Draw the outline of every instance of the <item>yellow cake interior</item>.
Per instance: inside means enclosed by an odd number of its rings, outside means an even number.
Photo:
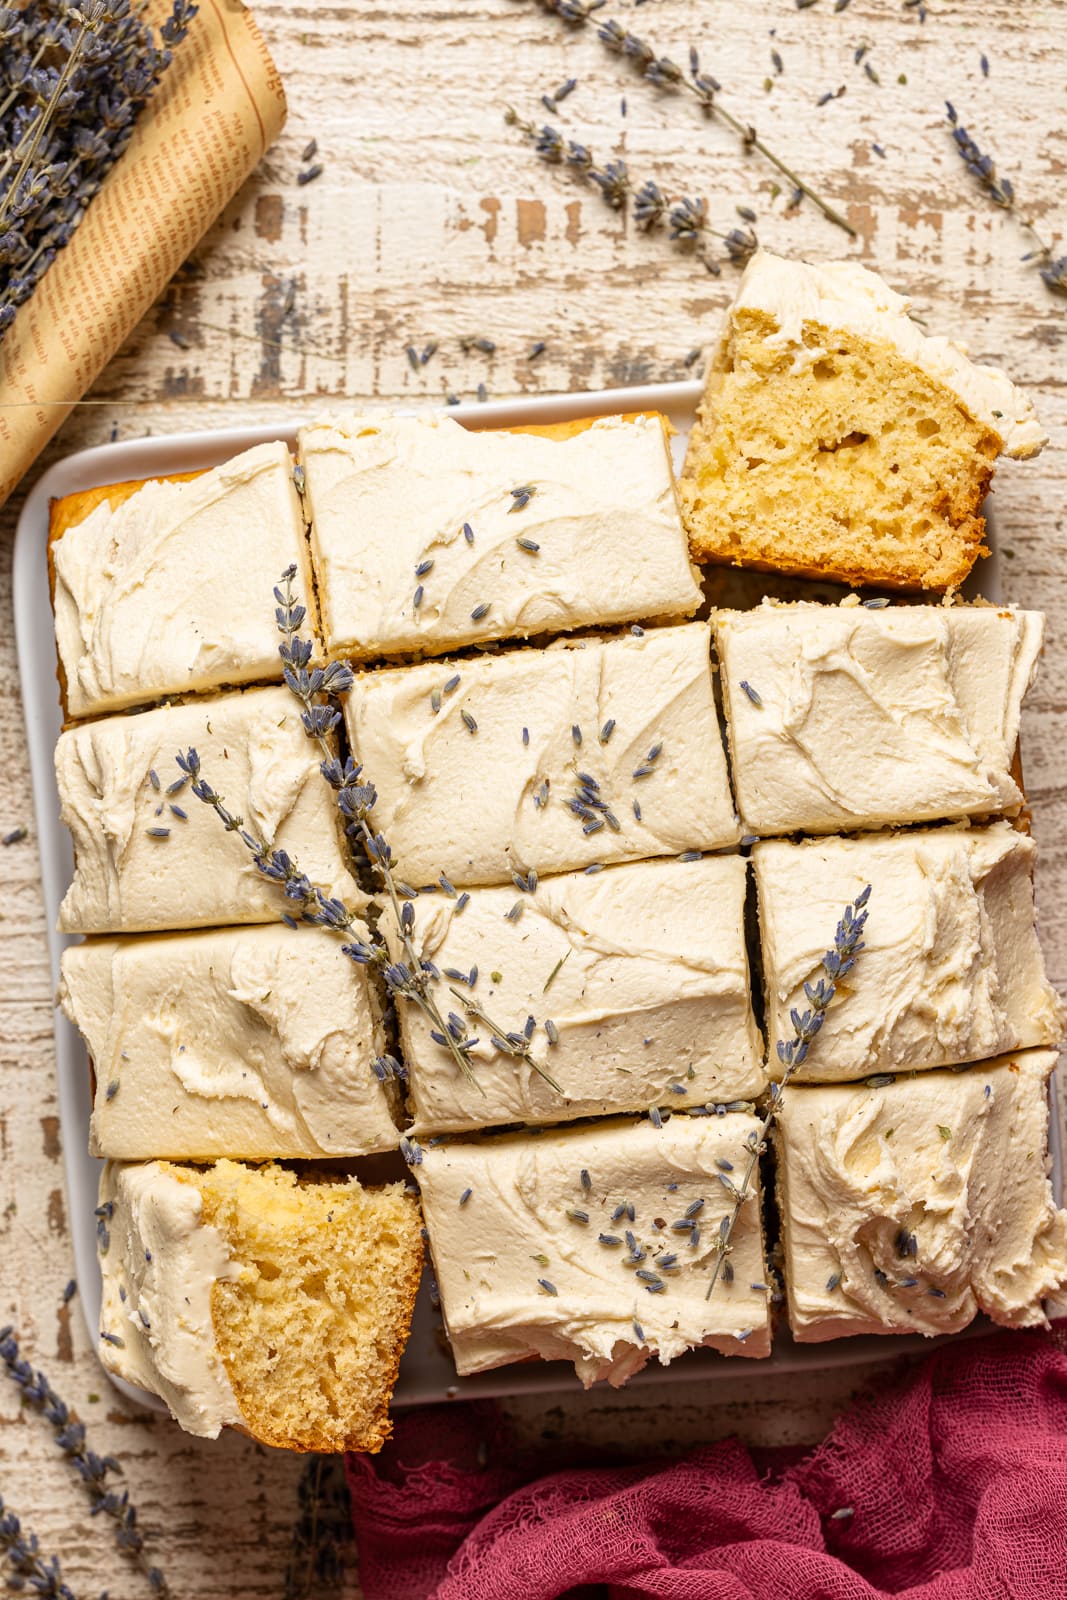
[[[768,313],[743,306],[734,313],[729,340],[711,373],[678,488],[694,558],[901,588],[945,589],[960,584],[983,549],[984,522],[978,511],[1002,443],[996,434],[969,415],[953,391],[901,356],[891,344],[807,323],[802,337],[813,358],[805,362],[794,345],[768,341],[778,328]]]
[[[280,1166],[251,1167],[223,1159],[208,1169],[170,1168],[175,1176],[196,1182],[202,1196],[203,1220],[221,1231],[240,1270],[236,1282],[216,1281],[212,1293],[212,1316],[218,1349],[249,1431],[261,1441],[284,1448],[315,1451],[378,1450],[389,1434],[388,1407],[409,1325],[422,1261],[419,1208],[400,1184],[365,1190],[355,1178],[309,1182]]]

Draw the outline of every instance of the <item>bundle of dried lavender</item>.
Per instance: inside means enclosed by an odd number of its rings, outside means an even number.
[[[170,16],[160,28],[160,45],[129,0],[85,0],[77,7],[60,0],[33,0],[24,7],[0,5],[0,338],[60,249],[67,244],[96,191],[130,140],[137,115],[149,99],[198,9],[190,0],[174,0]]]

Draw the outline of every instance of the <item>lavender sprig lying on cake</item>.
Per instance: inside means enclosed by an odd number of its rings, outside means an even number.
[[[330,698],[350,690],[356,678],[349,663],[333,662],[323,667],[311,667],[312,642],[298,636],[307,613],[292,589],[297,569],[289,567],[274,591],[284,682],[302,705],[302,723],[308,735],[317,742],[322,757],[320,771],[333,790],[350,844],[361,845],[390,900],[405,960],[388,964],[383,945],[357,942],[343,948],[355,962],[378,965],[390,990],[400,998],[415,999],[434,1025],[431,1038],[449,1051],[470,1081],[474,1081],[468,1056],[479,1041],[453,1011],[444,1018],[429,994],[429,985],[442,977],[435,964],[419,956],[413,943],[416,890],[396,878],[391,848],[383,834],[372,827],[370,817],[378,797],[373,783],[361,782],[362,768],[349,757],[343,763],[334,755],[327,738],[341,723],[341,713]],[[451,992],[459,1000],[468,1018],[485,1024],[492,1032],[491,1042],[498,1051],[522,1058],[558,1092],[558,1084],[533,1054],[529,1034],[495,1024],[478,1002],[452,987]]]
[[[34,0],[24,7],[0,6],[0,233],[0,338],[14,320],[17,306],[28,298],[59,250],[68,243],[94,195],[131,138],[137,115],[148,101],[198,9],[190,0],[174,0],[170,15],[160,28],[161,46],[128,0],[86,0],[78,7],[52,0]]]
[[[190,779],[193,796],[213,809],[227,830],[235,833],[250,852],[257,870],[292,901],[301,921],[349,936],[341,951],[357,964],[371,967],[380,974],[392,998],[416,1005],[430,1021],[433,1041],[446,1049],[465,1078],[481,1090],[470,1064],[470,1054],[480,1041],[454,1011],[443,1016],[431,990],[443,977],[433,962],[419,956],[413,943],[415,889],[398,878],[388,840],[372,826],[371,815],[378,799],[374,784],[362,780],[362,768],[349,757],[342,762],[328,742],[342,715],[330,698],[349,690],[356,679],[350,664],[335,661],[323,667],[311,665],[313,644],[298,635],[307,613],[294,594],[295,567],[288,568],[274,592],[284,681],[302,705],[301,724],[321,750],[320,772],[334,792],[349,842],[363,848],[391,903],[404,958],[394,961],[381,938],[365,939],[363,921],[343,902],[310,880],[288,853],[251,834],[204,777],[196,750],[191,748],[175,757],[180,770]],[[494,1022],[475,999],[452,988],[468,1019],[486,1023],[494,1050],[522,1059],[560,1093],[558,1084],[534,1054],[529,1033],[508,1029]],[[376,1058],[373,1067],[379,1079],[403,1075],[400,1063],[388,1055]],[[296,916],[283,918],[295,928]]]
[[[766,1149],[766,1137],[778,1112],[784,1090],[806,1060],[812,1044],[823,1025],[827,1011],[837,992],[837,986],[850,972],[860,951],[864,948],[862,937],[868,918],[867,907],[872,890],[869,883],[852,903],[846,906],[836,929],[833,948],[826,952],[821,962],[822,972],[814,981],[804,982],[804,992],[810,1006],[805,1011],[791,1010],[794,1038],[778,1041],[777,1053],[784,1070],[779,1081],[770,1085],[770,1102],[758,1132],[751,1133],[748,1140],[749,1157],[741,1182],[736,1185],[726,1172],[720,1172],[719,1180],[733,1200],[733,1209],[722,1221],[716,1246],[716,1260],[705,1299],[709,1299],[720,1276],[728,1283],[732,1280],[733,1270],[730,1260],[731,1238],[750,1190],[760,1157]]]

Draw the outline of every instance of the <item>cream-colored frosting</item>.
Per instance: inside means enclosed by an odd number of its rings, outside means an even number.
[[[571,1361],[585,1385],[603,1378],[619,1386],[654,1355],[665,1365],[694,1345],[754,1357],[770,1354],[770,1328],[757,1181],[751,1187],[732,1237],[732,1282],[722,1275],[707,1299],[721,1221],[733,1207],[722,1178],[742,1180],[747,1142],[759,1126],[755,1117],[741,1112],[701,1118],[676,1115],[658,1129],[649,1122],[602,1122],[589,1126],[426,1147],[416,1170],[448,1334],[459,1373],[479,1372],[530,1356]],[[653,1272],[667,1287],[660,1293],[636,1272]],[[628,1229],[643,1256],[635,1260],[625,1236]],[[600,1242],[600,1234],[621,1240],[614,1246]],[[672,1255],[676,1264],[658,1265]]]
[[[873,610],[854,602],[833,606],[808,602],[786,605],[766,600],[750,612],[719,611],[714,623],[728,718],[733,777],[744,827],[751,833],[828,832],[1019,810],[1023,797],[1010,771],[1017,741],[1022,700],[1032,680],[1043,639],[1043,615],[1010,607],[897,605]]]
[[[325,419],[301,430],[299,438],[312,522],[312,542],[328,649],[363,658],[398,652],[432,653],[487,639],[533,636],[587,625],[693,614],[702,598],[679,515],[664,430],[658,417],[604,418],[565,441],[509,431],[471,431],[448,416],[380,414]],[[512,490],[527,486],[530,501],[518,507]],[[521,548],[518,538],[533,542],[537,550]],[[486,603],[490,609],[478,620],[472,615]]]
[[[927,335],[909,313],[911,300],[891,290],[877,274],[854,262],[838,261],[815,264],[783,258],[761,249],[753,256],[740,282],[733,310],[752,309],[769,314],[779,326],[771,340],[795,351],[795,361],[812,365],[828,352],[816,343],[804,344],[804,332],[841,330],[890,345],[904,358],[953,391],[970,415],[1000,437],[1004,454],[1021,458],[1035,456],[1049,440],[1028,397],[1000,368],[972,362],[965,345],[944,337]]]
[[[559,1084],[559,1093],[526,1061],[493,1048],[491,1026],[470,1018],[470,1033],[479,1038],[469,1057],[477,1084],[467,1083],[448,1052],[431,1038],[432,1024],[411,1005],[399,1008],[417,1131],[438,1132],[522,1122],[546,1122],[661,1106],[673,1109],[753,1097],[765,1088],[761,1040],[752,1015],[744,931],[746,862],[735,855],[690,862],[655,861],[542,879],[532,894],[505,887],[474,889],[467,905],[441,895],[418,899],[412,938],[417,952],[447,974],[438,992],[439,1005],[463,1015],[463,998],[470,996],[501,1031],[520,1033],[534,1016],[533,1059]],[[392,914],[383,919],[390,947],[401,958]],[[447,973],[471,974],[478,971],[472,988]],[[545,1024],[551,1022],[559,1042],[551,1044]]]
[[[106,1164],[101,1175],[98,1238],[103,1284],[99,1352],[104,1367],[125,1380],[160,1396],[187,1433],[215,1438],[222,1428],[242,1422],[241,1413],[216,1343],[211,1310],[212,1289],[217,1281],[234,1281],[238,1272],[220,1230],[202,1220],[202,1199],[191,1170],[182,1178],[155,1160],[141,1165]]]
[[[862,956],[847,981],[847,992],[833,1005],[798,1079],[811,1082],[831,1082],[908,1069],[935,1067],[994,1056],[1021,1047],[1059,1043],[1063,1030],[1063,1008],[1047,979],[1034,927],[1032,873],[1035,850],[1032,840],[1002,821],[983,829],[950,828],[847,840],[832,838],[800,842],[768,841],[757,844],[752,855],[760,905],[762,959],[768,1010],[769,1060],[775,1065],[778,1040],[792,1037],[791,1009],[806,1007],[802,986],[814,978],[842,910],[869,884],[872,890]]]
[[[104,501],[55,542],[55,620],[58,654],[65,674],[68,713],[76,717],[183,693],[281,677],[272,589],[284,569],[296,563],[303,600],[312,593],[302,515],[285,443],[262,444],[189,481],[151,481],[113,509]]]
[[[62,733],[54,753],[62,818],[73,834],[76,871],[60,910],[60,929],[70,932],[128,932],[274,920],[291,908],[280,888],[260,875],[246,846],[185,786],[177,793],[165,791],[182,776],[174,758],[191,746],[200,753],[203,776],[254,834],[287,851],[311,879],[356,908],[364,902],[348,870],[333,795],[319,773],[319,751],[302,729],[298,703],[286,688],[267,687],[79,725]],[[151,828],[169,828],[166,838],[152,837]],[[172,805],[187,813],[185,821],[173,813]]]
[[[341,952],[342,938],[320,929],[268,925],[189,934],[93,941],[64,951],[59,998],[65,1014],[82,1032],[95,1070],[96,1090],[90,1129],[90,1153],[120,1160],[177,1159],[353,1156],[396,1147],[399,1139],[384,1089],[370,1067],[382,1048],[381,1027],[366,973]]]
[[[433,882],[442,871],[456,884],[510,882],[512,871],[562,872],[587,865],[727,846],[739,838],[713,697],[708,626],[696,623],[604,640],[592,639],[453,663],[433,663],[364,675],[346,701],[346,720],[355,754],[379,792],[375,821],[390,843],[403,877],[418,887]],[[619,826],[586,833],[587,823],[567,806],[576,793],[579,772],[594,777]],[[599,737],[610,720],[615,724],[606,743]],[[441,710],[434,712],[434,693],[441,694]],[[537,804],[547,781],[546,804]]]
[[[1044,1325],[1043,1299],[1067,1284],[1067,1213],[1055,1207],[1046,1152],[1048,1122],[1047,1079],[1057,1060],[1053,1051],[1034,1050],[976,1065],[961,1073],[928,1072],[883,1086],[787,1087],[782,1097],[779,1130],[779,1174],[790,1326],[800,1341],[820,1341],[849,1334],[897,1332],[943,1333],[963,1328],[980,1310],[1005,1326]]]

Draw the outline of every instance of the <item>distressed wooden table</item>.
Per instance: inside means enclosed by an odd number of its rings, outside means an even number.
[[[398,4],[262,1],[256,13],[287,84],[291,114],[285,135],[65,426],[44,460],[109,438],[307,415],[345,399],[420,400],[578,389],[684,377],[686,355],[713,335],[737,275],[728,264],[717,278],[662,236],[646,237],[572,176],[542,164],[501,115],[506,103],[539,122],[540,96],[573,75],[579,82],[552,120],[604,160],[623,157],[637,182],[653,176],[665,191],[706,196],[715,228],[737,225],[736,206],[753,207],[761,240],[787,253],[857,256],[912,292],[932,329],[958,332],[1034,391],[1054,446],[1033,464],[1003,466],[995,500],[1011,599],[1049,611],[1052,636],[1024,724],[1024,763],[1042,857],[1037,892],[1051,975],[1067,993],[1067,541],[1067,391],[1062,363],[1067,308],[1019,258],[1031,245],[1022,217],[1056,240],[1067,225],[1067,141],[1062,112],[1067,63],[1067,10],[1055,0],[929,0],[927,22],[901,0],[857,0],[837,14],[828,0],[798,11],[792,0],[659,0],[607,9],[679,62],[695,43],[729,106],[852,221],[854,242],[805,203],[791,208],[789,183],[684,95],[660,95],[599,46],[591,30],[568,30],[529,0],[398,0]],[[52,1007],[33,830],[3,852],[0,979],[1,1320],[14,1322],[25,1350],[87,1421],[93,1446],[119,1457],[151,1548],[177,1596],[281,1596],[302,1463],[234,1436],[200,1442],[123,1404],[109,1387],[73,1309],[59,1305],[72,1266],[53,1085]],[[869,1369],[818,1380],[771,1381],[746,1366],[729,1385],[673,1387],[668,1407],[624,1393],[515,1403],[515,1418],[527,1436],[585,1437],[653,1450],[736,1431],[755,1442],[816,1440]],[[57,1551],[76,1595],[145,1596],[145,1580],[116,1553],[105,1518],[90,1522],[85,1498],[40,1417],[20,1411],[14,1386],[0,1383],[0,1488],[49,1551]],[[9,615],[0,640],[0,833],[30,820],[30,797]],[[1018,187],[1017,214],[997,210],[962,168],[943,119],[946,96]],[[295,180],[313,136],[323,174],[303,187]],[[414,371],[404,351],[437,342],[436,353]],[[5,564],[20,496],[3,513]],[[351,1550],[346,1592],[358,1593]]]

